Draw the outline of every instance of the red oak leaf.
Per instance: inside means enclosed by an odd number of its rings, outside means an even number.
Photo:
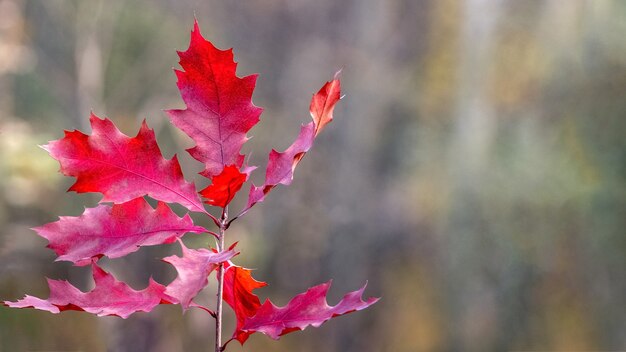
[[[312,146],[316,137],[333,118],[333,111],[336,104],[340,99],[340,81],[338,77],[339,71],[333,80],[325,84],[317,93],[313,95],[310,106],[310,111],[313,121],[305,125],[302,125],[298,136],[291,146],[281,153],[274,150],[270,152],[268,165],[267,166],[265,183],[259,187],[252,185],[250,191],[247,205],[241,214],[246,212],[257,203],[263,201],[266,195],[275,187],[279,184],[288,185],[292,182],[294,171],[300,161]]]
[[[316,127],[315,128],[315,136],[317,136],[325,126],[333,120],[333,111],[336,104],[341,98],[340,89],[340,84],[339,75],[341,71],[338,71],[335,75],[333,80],[327,83],[315,94],[314,94],[310,104],[310,112]]]
[[[155,139],[154,131],[150,129],[144,121],[136,137],[129,137],[120,132],[109,119],[102,120],[92,113],[90,120],[93,131],[91,137],[79,131],[66,131],[63,139],[52,141],[44,147],[61,165],[61,172],[65,175],[76,177],[76,181],[69,190],[79,192],[98,192],[104,195],[103,202],[122,203],[144,195],[166,202],[177,202],[192,211],[206,212],[196,192],[193,183],[186,183],[176,156],[169,160],[164,159]]]
[[[89,208],[80,216],[74,217],[61,216],[59,221],[54,222],[32,229],[49,241],[48,247],[55,251],[58,256],[57,260],[64,260],[73,262],[78,265],[88,265],[93,257],[106,256],[110,258],[118,258],[138,250],[139,246],[157,245],[172,242],[187,232],[200,233],[208,231],[202,227],[194,225],[189,215],[179,218],[164,202],[158,202],[156,210],[152,208],[145,199],[140,197],[125,203],[112,205],[100,205],[94,208]]]
[[[260,332],[274,339],[293,331],[302,330],[309,326],[319,327],[323,323],[332,318],[337,316],[364,309],[378,301],[379,298],[370,298],[365,301],[362,300],[362,295],[366,285],[357,291],[349,292],[336,306],[329,306],[326,301],[326,295],[331,283],[329,282],[310,288],[307,292],[295,296],[285,307],[277,307],[267,299],[254,316],[246,320],[241,330],[251,333]]]
[[[208,284],[208,277],[210,273],[218,267],[220,263],[227,261],[237,254],[232,248],[228,250],[219,253],[206,249],[189,249],[180,241],[182,249],[182,257],[174,256],[163,258],[164,261],[173,265],[176,269],[178,273],[178,277],[171,283],[167,287],[165,292],[167,296],[171,297],[172,303],[180,303],[183,309],[188,309],[192,302],[193,298]]]
[[[199,192],[206,199],[205,203],[215,206],[224,207],[229,204],[236,194],[241,188],[243,184],[248,178],[248,173],[241,173],[236,165],[230,165],[225,167],[219,175],[213,177],[211,185]]]
[[[223,298],[231,307],[234,311],[236,316],[237,322],[236,330],[233,334],[233,338],[237,339],[242,344],[247,340],[251,332],[245,332],[241,330],[246,318],[254,316],[261,305],[259,298],[251,291],[268,285],[267,283],[255,280],[251,275],[251,270],[237,266],[227,261],[225,265],[224,283]]]
[[[27,295],[23,299],[16,302],[3,302],[6,306],[17,308],[33,308],[48,311],[55,314],[66,310],[84,311],[101,316],[113,315],[126,318],[133,313],[140,311],[148,312],[161,303],[165,287],[151,279],[147,288],[138,292],[124,283],[116,280],[112,275],[106,272],[94,263],[92,267],[95,288],[89,292],[84,293],[66,281],[48,279],[50,295],[47,300]]]
[[[213,44],[202,37],[197,21],[192,32],[190,45],[187,51],[179,52],[180,64],[183,70],[175,70],[178,80],[177,84],[187,108],[183,110],[169,110],[168,114],[172,123],[182,130],[194,140],[196,146],[188,150],[192,157],[205,164],[205,169],[201,174],[209,178],[221,173],[223,168],[228,165],[242,166],[244,158],[240,153],[241,147],[249,138],[245,135],[259,120],[262,109],[254,105],[251,100],[256,81],[257,75],[252,75],[242,78],[236,76],[236,64],[233,60],[232,49],[223,51],[216,48]]]

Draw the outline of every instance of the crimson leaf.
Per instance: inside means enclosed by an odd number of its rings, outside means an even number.
[[[191,304],[193,299],[208,283],[208,275],[217,268],[220,263],[228,260],[238,253],[231,249],[219,253],[206,249],[189,249],[180,241],[182,249],[182,257],[174,256],[163,258],[163,261],[169,263],[175,267],[178,273],[177,278],[167,286],[165,293],[173,299],[173,303],[180,303],[183,309],[188,309]]]
[[[246,320],[241,330],[249,333],[260,332],[274,339],[291,332],[304,329],[309,325],[318,327],[327,320],[337,316],[364,309],[378,301],[379,298],[370,298],[365,301],[361,298],[366,285],[359,290],[347,293],[337,305],[329,306],[326,301],[326,295],[330,285],[330,281],[311,288],[304,293],[297,295],[285,307],[278,307],[268,300],[258,309],[256,315]]]
[[[213,177],[212,180],[212,184],[199,192],[206,199],[205,203],[216,206],[223,207],[229,204],[236,194],[241,188],[243,184],[248,178],[248,174],[240,172],[238,168],[234,165],[225,166],[220,174]]]
[[[91,137],[79,131],[66,131],[63,139],[52,141],[44,147],[61,165],[61,172],[65,175],[77,177],[76,181],[69,190],[79,192],[98,192],[104,195],[103,202],[122,203],[144,195],[166,202],[177,202],[192,211],[206,212],[196,192],[193,183],[186,183],[176,156],[169,160],[164,159],[156,142],[154,133],[144,121],[136,137],[129,137],[120,132],[109,119],[101,119],[92,113],[90,121],[93,130]]]
[[[252,185],[250,191],[247,206],[241,213],[242,214],[246,212],[257,203],[263,201],[266,195],[275,187],[279,184],[288,185],[292,183],[294,171],[300,161],[312,146],[316,137],[333,118],[333,111],[336,104],[341,98],[340,91],[340,81],[338,77],[339,73],[338,71],[334,79],[323,86],[317,93],[313,95],[310,106],[310,111],[313,121],[305,125],[302,125],[298,136],[291,146],[281,153],[274,150],[270,152],[268,165],[267,166],[265,183],[259,187]]]
[[[139,246],[157,245],[172,242],[187,232],[201,233],[208,231],[202,227],[194,225],[189,215],[179,218],[164,202],[158,202],[156,210],[152,208],[145,199],[140,197],[124,203],[111,206],[102,204],[94,208],[89,208],[79,217],[68,217],[62,216],[58,221],[34,228],[37,233],[49,241],[48,247],[54,250],[58,256],[57,260],[64,260],[73,262],[78,265],[86,265],[90,263],[92,257],[106,256],[110,258],[118,258],[138,250]]]
[[[17,308],[34,308],[51,312],[55,314],[66,310],[73,310],[84,311],[101,316],[113,315],[125,318],[138,311],[149,312],[162,301],[165,287],[151,279],[147,288],[138,292],[124,283],[116,280],[112,275],[106,272],[93,262],[92,267],[95,288],[89,292],[84,293],[66,281],[47,279],[50,290],[50,297],[46,300],[27,295],[21,300],[14,302],[3,302],[6,306]]]
[[[251,332],[241,331],[246,318],[254,316],[261,305],[259,298],[251,291],[268,285],[267,283],[255,280],[251,275],[251,270],[237,266],[229,262],[225,264],[224,286],[223,297],[224,301],[228,303],[234,311],[236,316],[237,322],[236,329],[232,336],[242,344],[246,341]]]
[[[183,70],[176,70],[178,88],[187,107],[185,110],[169,110],[168,114],[173,124],[182,130],[194,140],[196,146],[188,150],[193,157],[206,165],[202,175],[210,178],[221,173],[225,166],[232,165],[239,167],[243,164],[244,156],[240,154],[241,147],[249,138],[245,135],[259,120],[262,109],[254,105],[251,99],[256,82],[257,74],[240,78],[236,76],[236,64],[233,60],[232,49],[223,51],[216,48],[213,44],[202,37],[197,21],[192,32],[190,45],[187,51],[179,52],[180,64]]]

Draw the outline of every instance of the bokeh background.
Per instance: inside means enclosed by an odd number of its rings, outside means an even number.
[[[252,153],[251,163],[264,164],[270,148],[285,149],[296,136],[299,124],[308,121],[309,96],[342,67],[345,98],[336,109],[335,118],[297,170],[292,186],[278,189],[229,230],[229,241],[240,241],[238,264],[257,269],[254,276],[271,284],[258,293],[280,304],[309,287],[334,278],[330,304],[368,280],[367,296],[382,296],[382,300],[370,309],[333,320],[321,327],[287,335],[277,342],[257,333],[243,348],[231,343],[229,351],[490,351],[519,350],[578,351],[626,350],[626,1],[409,0],[310,1],[300,0],[134,0],[0,0],[0,299],[15,300],[27,293],[47,298],[45,278],[68,279],[85,291],[92,285],[88,269],[55,262],[53,254],[30,228],[96,205],[99,196],[64,193],[73,181],[58,174],[58,164],[37,146],[62,136],[62,129],[89,131],[88,111],[109,117],[126,133],[134,136],[143,118],[155,129],[166,158],[178,152],[186,175],[202,185],[199,166],[182,149],[192,146],[191,140],[171,127],[162,109],[183,107],[171,68],[177,66],[176,49],[186,50],[195,13],[206,37],[222,48],[234,47],[240,75],[260,73],[253,101],[266,109],[245,150]],[[181,316],[179,307],[163,306],[149,314],[139,313],[126,320],[70,311],[59,315],[0,307],[0,351],[210,351],[213,344],[213,321],[206,313],[192,310]],[[149,247],[120,260],[103,260],[103,265],[137,289],[145,287],[150,276],[165,284],[175,277],[174,269],[157,259],[180,251],[176,246]],[[187,235],[189,246],[207,246],[209,237]],[[212,305],[214,286],[203,292],[201,301]],[[229,309],[226,326],[233,326]],[[252,179],[263,180],[262,170]]]

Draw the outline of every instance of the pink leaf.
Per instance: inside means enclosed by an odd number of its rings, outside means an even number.
[[[231,249],[218,253],[205,249],[189,249],[180,241],[182,249],[182,257],[174,256],[163,258],[164,261],[173,265],[178,272],[178,276],[173,282],[168,285],[165,293],[172,298],[172,303],[180,303],[183,309],[188,309],[191,304],[193,299],[208,283],[208,275],[219,266],[219,264],[228,260],[238,253]]]
[[[330,286],[329,282],[310,288],[307,292],[295,296],[285,307],[278,307],[268,300],[259,308],[255,316],[247,319],[241,330],[251,333],[260,332],[274,339],[278,339],[282,335],[298,330],[302,330],[309,326],[319,327],[323,323],[332,318],[337,316],[364,309],[378,301],[379,298],[370,298],[366,301],[362,301],[362,295],[366,285],[357,291],[349,292],[336,306],[329,306],[326,301],[327,292]]]
[[[259,298],[251,291],[268,285],[267,283],[255,280],[251,275],[251,270],[234,265],[229,262],[225,265],[224,285],[223,298],[231,307],[234,310],[237,321],[236,329],[232,336],[242,344],[247,340],[251,332],[246,332],[241,330],[246,318],[254,316],[261,305]]]
[[[172,242],[187,232],[200,233],[208,231],[202,227],[194,225],[188,214],[180,218],[164,203],[158,202],[156,210],[152,208],[145,199],[140,197],[125,203],[112,205],[100,205],[95,208],[88,208],[80,217],[60,217],[60,220],[33,229],[41,236],[49,241],[48,247],[55,251],[58,256],[57,260],[64,260],[73,262],[79,265],[86,265],[90,263],[92,257],[106,256],[110,258],[118,258],[138,250],[139,246],[157,245]]]
[[[187,108],[183,110],[169,110],[168,113],[172,123],[182,130],[194,140],[196,146],[188,150],[193,157],[206,165],[202,175],[210,178],[221,173],[223,168],[228,165],[242,166],[244,158],[240,153],[241,147],[248,139],[246,133],[258,122],[262,109],[254,105],[251,100],[257,76],[253,75],[242,78],[236,76],[236,64],[233,60],[232,49],[223,51],[218,49],[211,43],[202,37],[197,21],[192,32],[190,45],[187,51],[179,52],[180,64],[183,70],[175,70],[178,80],[177,84]]]
[[[122,203],[146,195],[165,202],[177,202],[192,211],[206,212],[195,191],[194,184],[185,182],[176,155],[170,160],[164,159],[155,139],[154,131],[148,128],[144,121],[136,137],[129,137],[121,133],[109,119],[102,120],[92,113],[90,120],[93,131],[91,137],[79,131],[66,131],[63,139],[52,141],[44,147],[61,165],[61,172],[65,175],[77,177],[76,181],[69,190],[79,192],[98,192],[104,195],[103,202]]]
[[[259,187],[252,185],[250,191],[247,205],[240,215],[246,212],[257,203],[263,201],[266,195],[275,187],[279,184],[287,185],[291,184],[296,166],[312,146],[316,137],[333,118],[333,111],[336,104],[340,99],[340,81],[338,77],[339,71],[333,80],[327,83],[313,96],[310,106],[310,111],[313,121],[305,125],[302,125],[298,136],[291,146],[281,153],[274,150],[270,152],[266,175],[265,183]]]
[[[113,315],[126,318],[133,313],[140,311],[149,312],[161,302],[165,288],[151,279],[147,289],[136,291],[124,283],[116,280],[112,275],[106,272],[94,263],[92,267],[95,288],[89,292],[84,293],[66,281],[48,279],[50,297],[46,300],[26,295],[23,299],[16,302],[3,302],[6,306],[17,308],[33,308],[48,311],[55,314],[66,310],[84,311],[101,316]]]

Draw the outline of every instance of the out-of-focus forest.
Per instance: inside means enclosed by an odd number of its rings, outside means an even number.
[[[232,342],[228,351],[383,351],[626,350],[626,1],[413,0],[307,1],[303,0],[191,1],[157,0],[0,0],[0,300],[16,300],[26,293],[45,298],[48,294],[45,278],[67,279],[85,291],[92,286],[89,269],[58,262],[46,242],[28,228],[56,220],[59,215],[78,215],[97,204],[99,195],[64,193],[74,180],[58,174],[58,164],[37,146],[62,137],[63,129],[89,131],[89,110],[112,119],[127,135],[135,135],[143,118],[156,132],[166,158],[178,153],[186,176],[201,184],[200,166],[183,151],[194,143],[170,125],[162,109],[183,107],[171,67],[177,67],[176,49],[186,50],[195,13],[205,37],[221,48],[234,47],[239,76],[260,73],[253,101],[266,109],[245,148],[254,164],[264,164],[270,148],[285,149],[297,135],[299,124],[309,120],[308,105],[312,93],[342,67],[345,98],[338,104],[334,119],[299,166],[292,186],[280,188],[230,228],[228,242],[240,241],[236,263],[256,269],[255,276],[271,285],[256,292],[280,304],[311,286],[333,278],[330,303],[369,280],[366,296],[383,296],[381,301],[367,310],[332,320],[319,328],[285,335],[278,343],[256,333],[243,348]],[[113,317],[99,318],[80,312],[49,313],[0,307],[0,351],[212,351],[214,322],[206,312],[191,310],[182,316],[179,306],[160,306],[150,314],[138,313],[126,320]],[[102,260],[103,266],[139,289],[145,287],[150,276],[165,284],[175,278],[175,270],[158,258],[181,251],[176,245],[145,248],[123,259]],[[195,246],[208,246],[210,237],[187,235],[184,241]],[[205,304],[214,301],[213,284],[202,295]],[[227,308],[226,336],[232,332],[233,316]],[[243,206],[244,199],[236,199],[233,209]],[[263,180],[262,169],[252,180]]]

